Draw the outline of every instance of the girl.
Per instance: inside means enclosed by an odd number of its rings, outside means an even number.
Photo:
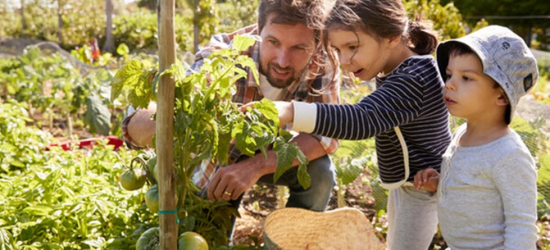
[[[390,189],[387,209],[388,221],[387,247],[391,250],[424,250],[428,248],[436,231],[437,221],[437,202],[433,190],[416,190],[412,185],[416,172],[430,167],[439,170],[443,154],[450,141],[450,134],[447,109],[442,101],[442,90],[444,85],[439,75],[435,61],[431,55],[437,45],[438,39],[424,23],[409,20],[401,0],[341,0],[336,2],[326,22],[325,48],[335,50],[341,67],[362,80],[376,79],[377,90],[356,104],[350,105],[335,105],[315,103],[291,102],[277,102],[281,125],[293,122],[293,130],[340,139],[359,140],[375,136],[379,171],[383,186]]]

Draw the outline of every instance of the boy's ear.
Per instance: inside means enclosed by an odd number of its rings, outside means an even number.
[[[497,99],[497,105],[500,106],[507,106],[509,103],[509,101],[506,95],[503,90],[501,90],[499,95]]]

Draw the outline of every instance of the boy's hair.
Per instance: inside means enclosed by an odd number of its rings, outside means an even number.
[[[402,0],[337,0],[336,4],[328,16],[325,25],[325,30],[336,29],[340,29],[352,31],[362,30],[363,31],[376,39],[381,38],[390,38],[400,36],[407,41],[410,45],[411,50],[420,55],[424,55],[433,53],[438,43],[438,38],[430,23],[426,21],[422,21],[418,16],[413,22],[409,20],[405,9]],[[325,41],[328,40],[325,33]]]
[[[471,48],[466,45],[462,43],[452,43],[450,44],[449,45],[448,52],[449,58],[454,57],[468,55],[474,55],[481,63],[481,59],[477,55]],[[510,125],[510,118],[511,106],[509,103],[506,107],[505,114],[505,122]],[[502,89],[499,83],[498,84],[495,80],[491,79],[493,83],[493,88],[498,88]],[[446,70],[445,70],[441,72],[441,75],[444,81],[446,78]]]
[[[319,42],[322,35],[324,19],[326,17],[326,13],[332,6],[331,4],[334,0],[261,0],[258,10],[258,22],[259,32],[261,32],[267,23],[268,14],[275,13],[277,14],[271,19],[271,23],[292,25],[303,24],[314,31],[316,44]]]
[[[509,125],[520,98],[528,92],[535,84],[539,76],[537,64],[536,60],[532,53],[521,37],[517,35],[509,29],[501,26],[493,25],[484,28],[458,39],[453,39],[442,43],[437,47],[436,56],[439,70],[443,79],[446,79],[446,70],[451,54],[450,49],[457,44],[461,44],[467,47],[480,59],[483,69],[483,73],[493,79],[504,91],[508,99],[509,103],[505,116],[505,122]]]

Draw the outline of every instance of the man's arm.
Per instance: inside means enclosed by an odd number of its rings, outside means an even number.
[[[211,201],[218,200],[235,200],[243,193],[254,185],[263,175],[276,173],[277,165],[277,157],[275,152],[271,150],[267,152],[267,160],[262,154],[258,154],[252,157],[236,163],[223,167],[219,168],[217,172],[208,187],[208,197]],[[326,150],[321,144],[318,139],[311,135],[305,133],[301,133],[291,141],[296,142],[301,151],[305,154],[309,161],[314,160],[327,154]],[[299,162],[296,158],[291,167],[299,166]]]

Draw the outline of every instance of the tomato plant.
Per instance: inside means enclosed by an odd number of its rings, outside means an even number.
[[[115,99],[124,91],[133,107],[147,107],[151,100],[156,100],[156,86],[161,75],[168,75],[175,79],[174,134],[174,166],[177,177],[178,216],[181,222],[180,228],[184,231],[194,231],[200,234],[213,246],[227,245],[227,231],[231,229],[230,215],[237,214],[237,210],[220,201],[212,203],[199,195],[199,189],[191,180],[195,169],[205,160],[221,166],[228,163],[228,155],[231,142],[244,154],[251,156],[260,151],[265,157],[268,146],[274,144],[273,150],[277,151],[278,163],[276,178],[292,165],[293,159],[298,158],[300,162],[298,179],[306,189],[310,182],[306,170],[307,159],[299,149],[295,143],[288,143],[292,136],[286,131],[279,129],[277,111],[273,103],[265,99],[258,103],[255,109],[244,114],[239,111],[236,103],[231,102],[231,96],[235,90],[234,81],[247,76],[246,68],[251,68],[257,81],[258,76],[254,61],[240,53],[255,43],[255,39],[248,37],[236,37],[232,49],[226,49],[214,52],[209,58],[204,60],[200,68],[188,69],[178,63],[166,71],[158,73],[155,65],[139,61],[131,61],[117,72],[112,84],[111,100]]]

